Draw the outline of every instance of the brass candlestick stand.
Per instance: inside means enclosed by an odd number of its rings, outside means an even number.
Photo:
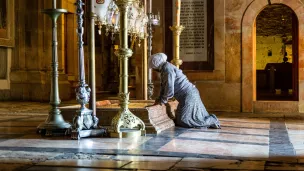
[[[71,126],[68,122],[65,122],[61,114],[61,112],[58,106],[60,103],[59,93],[58,78],[58,60],[57,43],[58,45],[57,38],[57,20],[60,15],[67,12],[67,10],[63,9],[56,9],[56,0],[53,0],[52,9],[48,9],[42,10],[42,12],[48,15],[52,20],[52,64],[51,62],[52,69],[51,90],[50,99],[51,109],[50,109],[48,117],[45,122],[40,124],[37,128],[37,132],[41,134],[42,135],[51,136],[55,134],[62,135],[70,134],[69,133]]]
[[[128,81],[128,58],[132,56],[132,50],[128,48],[128,18],[127,14],[129,7],[135,0],[116,0],[115,2],[119,9],[120,13],[120,43],[119,50],[115,54],[119,57],[120,65],[120,82],[119,89],[120,109],[118,113],[112,120],[112,125],[113,131],[110,135],[113,137],[120,137],[118,138],[127,137],[135,137],[145,135],[145,125],[143,121],[132,113],[130,111],[128,107],[129,102]],[[138,130],[133,128],[138,127]]]
[[[182,65],[183,60],[180,60],[180,35],[184,28],[184,26],[180,25],[180,20],[181,4],[181,0],[175,0],[176,16],[175,25],[169,28],[172,30],[173,34],[173,49],[174,47],[173,56],[173,60],[170,62],[173,63],[178,69],[180,65]]]
[[[179,50],[180,52],[180,35],[184,28],[184,26],[180,25],[176,25],[169,28],[172,30],[173,34],[173,46],[174,44],[173,49],[174,47],[173,56],[173,60],[170,62],[173,63],[178,69],[181,64],[182,66],[183,61],[181,60],[180,59]]]
[[[149,59],[151,55],[152,51],[152,43],[153,33],[152,35],[153,30],[152,26],[154,26],[159,25],[160,19],[160,15],[153,15],[152,10],[152,0],[149,0],[149,4],[148,21],[147,27],[148,33],[148,53],[147,58]],[[152,70],[150,67],[148,70],[148,90],[147,95],[148,93],[148,99],[151,100],[152,100],[152,96],[154,92],[154,86],[152,80]]]
[[[79,110],[76,111],[76,115],[73,119],[73,129],[71,137],[73,139],[79,139],[82,137],[97,136],[101,135],[105,133],[105,129],[101,129],[97,130],[97,125],[99,120],[93,112],[93,110],[88,109],[85,105],[89,102],[91,89],[89,87],[86,83],[85,80],[84,58],[83,39],[83,14],[84,12],[82,7],[84,4],[81,0],[77,0],[75,4],[77,7],[76,11],[77,13],[77,20],[78,26],[77,30],[78,38],[78,53],[79,75],[79,81],[78,86],[75,91],[76,93],[76,99],[81,106]],[[92,129],[96,129],[96,130],[92,130]]]

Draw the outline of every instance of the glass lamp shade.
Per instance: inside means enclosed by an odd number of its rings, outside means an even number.
[[[108,10],[108,8],[112,0],[99,0],[94,1],[94,11],[97,16],[98,23],[99,21],[101,25],[105,25],[106,23],[106,17]]]
[[[113,20],[112,22],[112,20],[115,14],[119,13],[118,7],[117,6],[114,2],[113,0],[112,0],[108,7],[106,15],[105,19],[106,17],[106,24],[108,25],[112,25]]]
[[[116,11],[112,17],[112,24],[111,22],[113,29],[113,30],[115,33],[119,32],[120,25],[118,24],[120,24],[120,20],[118,19],[120,19],[120,15],[119,11]]]
[[[141,13],[141,15],[139,15],[135,23],[135,31],[139,38],[142,39],[144,38],[145,32],[145,28],[147,24],[148,20],[148,16],[144,13]]]
[[[140,15],[141,10],[136,2],[134,2],[130,8],[128,12],[128,30],[130,34],[135,33],[135,26],[136,20],[138,17],[138,15]]]

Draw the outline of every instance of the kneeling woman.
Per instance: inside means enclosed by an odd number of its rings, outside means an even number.
[[[209,115],[203,103],[202,103],[198,89],[192,84],[182,72],[182,71],[167,61],[167,56],[163,53],[158,53],[153,55],[149,59],[149,67],[161,73],[161,85],[160,96],[156,99],[155,104],[163,104],[167,103],[170,98],[174,97],[179,103],[177,108],[175,121],[176,125],[183,127],[192,128],[206,127],[211,128],[220,128],[220,122],[214,114]]]

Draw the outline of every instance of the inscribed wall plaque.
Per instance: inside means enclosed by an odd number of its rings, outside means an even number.
[[[184,63],[179,67],[184,70],[214,70],[214,34],[213,22],[214,14],[214,4],[213,0],[181,0],[181,7],[180,22],[185,28],[182,32],[180,36],[180,58]],[[176,17],[176,12],[175,5],[172,6],[172,19],[174,20]],[[173,25],[176,21],[172,21]]]
[[[207,48],[206,44],[207,30],[207,0],[182,0],[181,3],[181,13],[180,22],[185,28],[180,36],[180,57],[184,62],[189,61],[207,61]],[[175,9],[172,10],[175,11]]]

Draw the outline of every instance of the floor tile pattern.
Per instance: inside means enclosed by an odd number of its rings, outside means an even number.
[[[222,113],[219,117],[223,129],[209,129],[205,128],[191,129],[176,127],[168,129],[157,135],[150,134],[137,140],[127,138],[123,139],[99,137],[95,138],[84,138],[80,140],[71,140],[69,136],[45,137],[36,134],[36,127],[46,119],[49,108],[47,104],[24,102],[0,102],[0,170],[41,170],[46,171],[51,170],[74,171],[113,170],[304,170],[304,123],[302,118],[268,117],[260,114],[255,117],[242,114]]]

